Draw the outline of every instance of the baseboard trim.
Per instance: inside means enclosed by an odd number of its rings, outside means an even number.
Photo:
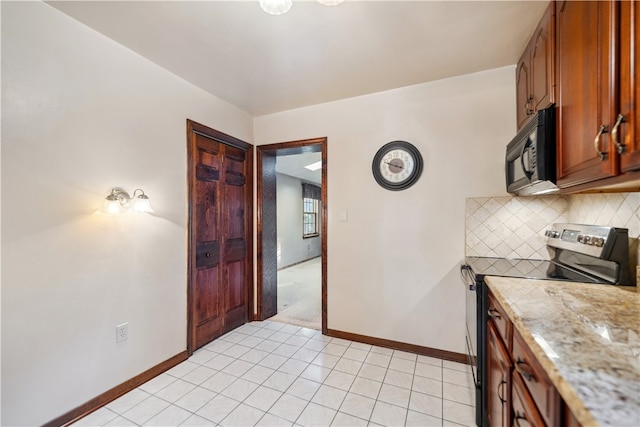
[[[437,349],[417,345],[357,334],[336,330],[328,329],[326,335],[331,337],[340,338],[363,343],[397,350],[413,352],[421,355],[443,359],[460,363],[468,364],[466,355],[458,353]]]
[[[299,261],[286,266],[281,267],[276,270],[278,271],[295,266],[312,260],[316,258],[321,258],[321,255],[317,255],[319,256],[314,256],[310,258]]]
[[[162,373],[188,359],[188,354],[186,350],[158,364],[136,376],[118,385],[96,397],[49,422],[43,425],[43,427],[50,427],[67,426],[93,412]]]

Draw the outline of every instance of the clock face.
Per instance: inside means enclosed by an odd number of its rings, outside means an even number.
[[[414,146],[407,142],[403,141],[394,141],[384,145],[376,154],[373,161],[372,168],[374,177],[379,184],[383,187],[390,190],[400,190],[408,188],[416,182],[420,175],[422,170],[422,158],[419,152]]]
[[[380,163],[379,162],[380,171],[384,179],[393,183],[401,183],[410,178],[415,167],[415,163],[410,153],[402,149],[393,149],[385,154]]]

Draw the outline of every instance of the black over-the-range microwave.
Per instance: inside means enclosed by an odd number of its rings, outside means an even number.
[[[551,107],[537,111],[527,124],[523,127],[507,146],[505,162],[506,188],[508,192],[517,195],[528,195],[549,193],[557,191],[556,180],[556,144],[555,121],[555,109],[553,105]]]

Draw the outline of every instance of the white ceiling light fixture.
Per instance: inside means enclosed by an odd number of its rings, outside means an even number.
[[[259,0],[259,4],[264,11],[272,15],[281,15],[289,11],[292,6],[292,0]]]
[[[340,4],[345,0],[317,0],[318,2],[319,3],[326,6],[335,6]]]
[[[313,171],[315,171],[321,168],[322,166],[322,161],[319,161],[306,166],[304,167],[307,169]]]

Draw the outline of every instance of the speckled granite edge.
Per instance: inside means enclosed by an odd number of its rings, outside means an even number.
[[[485,281],[512,321],[516,329],[526,342],[576,418],[583,426],[606,425],[622,426],[629,425],[640,426],[640,295],[637,288],[550,281],[494,277],[487,277]],[[618,338],[622,332],[628,334],[619,340],[611,339],[610,334]]]

